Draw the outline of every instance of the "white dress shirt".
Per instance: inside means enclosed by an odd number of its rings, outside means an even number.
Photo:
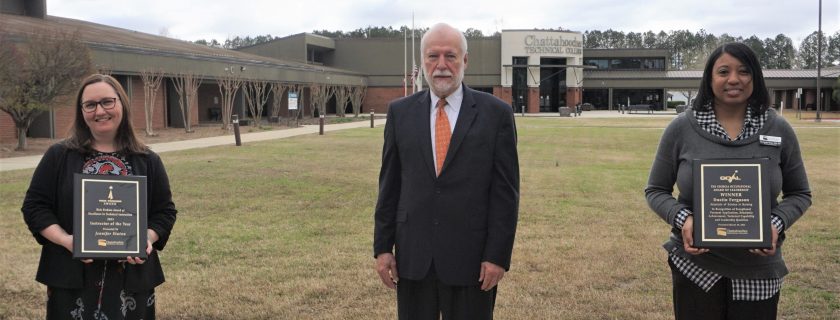
[[[458,89],[449,96],[445,98],[447,103],[444,109],[445,112],[449,121],[451,133],[454,132],[461,105],[463,100],[463,87],[461,84]],[[432,147],[433,163],[437,163],[437,160],[435,152],[436,148],[435,139],[435,130],[437,107],[436,109],[437,102],[441,99],[430,90],[431,99],[430,118],[430,126]]]

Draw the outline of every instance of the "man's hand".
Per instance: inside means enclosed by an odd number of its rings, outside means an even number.
[[[479,282],[481,282],[481,290],[488,291],[495,287],[503,277],[505,273],[505,269],[501,267],[490,262],[485,261],[481,263],[481,266]]]
[[[397,269],[396,261],[392,253],[382,253],[377,256],[375,268],[381,280],[385,286],[391,289],[395,289],[397,284],[399,280]]]
[[[697,248],[693,246],[693,217],[689,215],[686,219],[681,231],[683,239],[684,247],[684,251],[690,254],[695,255],[699,255],[705,253],[709,251],[709,249],[705,249]]]
[[[767,256],[771,256],[775,255],[777,247],[777,242],[779,233],[775,225],[771,225],[772,229],[772,233],[771,240],[772,247],[769,249],[750,249],[749,251],[754,254],[767,257]]]

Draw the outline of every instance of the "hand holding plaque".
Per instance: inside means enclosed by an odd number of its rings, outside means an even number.
[[[138,257],[143,259],[147,258],[147,210],[146,177],[140,176],[91,175],[74,174],[74,215],[73,258],[119,259],[123,261],[127,257]]]
[[[756,158],[754,159],[728,159],[694,160],[693,172],[694,176],[694,246],[698,248],[733,247],[753,249],[758,248],[771,248],[770,203],[766,169],[769,162],[767,158]]]

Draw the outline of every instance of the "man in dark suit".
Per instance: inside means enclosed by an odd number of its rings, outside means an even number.
[[[379,194],[375,214],[374,251],[376,270],[385,286],[397,290],[399,319],[492,319],[497,285],[509,268],[518,216],[519,176],[515,128],[512,107],[494,96],[473,90],[462,84],[467,61],[467,43],[463,34],[449,25],[437,23],[422,38],[423,71],[431,89],[396,100],[389,105],[379,182]]]

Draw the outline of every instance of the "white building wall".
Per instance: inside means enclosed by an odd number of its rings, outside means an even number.
[[[583,37],[580,32],[554,31],[524,30],[503,30],[501,37],[501,78],[503,87],[512,87],[512,67],[513,57],[528,57],[528,65],[539,65],[541,57],[558,58],[566,58],[566,65],[582,65]],[[568,87],[580,87],[583,79],[583,68],[568,68],[566,74],[566,83]],[[528,87],[539,87],[540,67],[529,67],[528,80]]]

